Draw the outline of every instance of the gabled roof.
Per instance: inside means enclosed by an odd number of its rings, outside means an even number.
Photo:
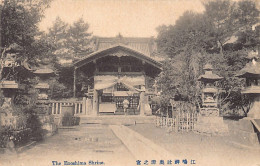
[[[153,53],[154,55],[157,51],[157,46],[155,41],[154,38],[150,37],[151,38],[139,37],[124,37],[120,34],[115,37],[95,37],[95,46],[94,51],[96,51],[103,50],[115,45],[122,44],[126,46],[144,54],[150,57],[153,57]]]
[[[149,64],[150,64],[158,68],[159,69],[161,69],[162,65],[161,63],[143,53],[142,53],[127,46],[122,44],[118,44],[116,45],[111,46],[108,48],[104,48],[106,49],[99,50],[88,55],[86,57],[75,63],[74,64],[73,66],[77,68],[78,68],[86,64],[91,62],[96,59],[98,59],[105,56],[109,55],[109,53],[113,53],[115,51],[120,50],[125,51],[133,54],[129,55],[132,56],[142,60]]]

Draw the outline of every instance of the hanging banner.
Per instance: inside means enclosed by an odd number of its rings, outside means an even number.
[[[139,91],[139,89],[135,88],[135,86],[144,85],[145,85],[145,77],[143,76],[124,76],[119,78],[118,76],[108,75],[104,75],[106,76],[95,76],[94,79],[94,89],[98,90],[107,89],[112,87],[116,84],[118,83],[122,83],[130,90]]]

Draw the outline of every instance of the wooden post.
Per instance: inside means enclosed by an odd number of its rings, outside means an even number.
[[[140,105],[140,116],[144,116],[145,110],[145,88],[146,87],[142,86],[140,96],[140,103],[139,101]]]
[[[76,95],[76,68],[74,68],[73,79],[74,77],[73,86],[73,96],[75,99]]]
[[[86,99],[87,101],[86,97],[83,97],[82,106],[82,114],[84,114],[85,116],[86,112],[86,101],[87,103]]]
[[[97,115],[98,111],[99,102],[98,99],[98,93],[96,89],[94,89],[93,92],[93,110],[92,114],[95,115]]]

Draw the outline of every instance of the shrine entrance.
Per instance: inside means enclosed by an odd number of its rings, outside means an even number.
[[[100,90],[98,93],[99,95],[99,111],[98,109],[99,114],[105,114],[124,115],[136,115],[140,114],[139,107],[140,93],[139,91],[134,89],[134,87],[127,88],[127,87],[124,83],[120,82],[119,82],[117,83],[116,83],[112,86],[108,88]]]
[[[148,100],[148,96],[152,95],[156,95],[154,91],[150,91],[154,83],[155,77],[161,72],[161,64],[149,57],[141,53],[127,47],[120,45],[101,51],[95,52],[79,62],[75,63],[74,68],[74,94],[76,94],[77,84],[77,77],[80,76],[86,80],[81,87],[87,87],[85,92],[88,102],[85,104],[89,111],[85,114],[92,116],[101,115],[151,115],[152,113]]]

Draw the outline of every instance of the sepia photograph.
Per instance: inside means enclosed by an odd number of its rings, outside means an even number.
[[[260,0],[0,0],[0,166],[169,166],[260,166]]]

